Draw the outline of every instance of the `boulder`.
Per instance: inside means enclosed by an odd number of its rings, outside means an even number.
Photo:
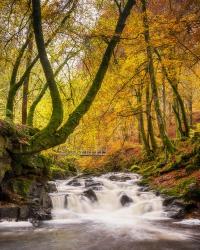
[[[47,192],[50,193],[57,192],[57,190],[56,183],[52,181],[49,181],[46,185]]]
[[[42,198],[41,202],[41,206],[45,209],[52,209],[53,206],[52,201],[48,193],[43,193],[42,197],[40,198]]]
[[[8,154],[6,148],[8,148],[8,140],[0,134],[0,185],[2,181],[6,172],[9,170],[11,170],[11,159]]]
[[[173,196],[165,196],[163,202],[163,206],[167,206],[171,204],[177,197]]]
[[[168,217],[175,219],[183,219],[185,215],[185,213],[186,213],[184,208],[174,205],[173,205],[165,210],[167,213]]]
[[[19,216],[18,220],[26,220],[30,217],[29,216],[30,211],[28,206],[27,205],[23,205],[25,206],[20,207]]]
[[[65,195],[64,204],[64,208],[67,208],[68,204],[68,194]]]
[[[88,198],[91,202],[96,202],[98,200],[96,195],[94,191],[90,188],[91,189],[87,189],[87,190],[83,192],[83,195]]]
[[[149,186],[143,186],[139,188],[138,191],[141,192],[148,192],[149,190]]]
[[[129,195],[123,194],[120,198],[120,202],[122,206],[129,206],[132,202],[133,204],[133,199],[128,196]]]
[[[46,190],[46,186],[42,183],[38,182],[34,182],[36,183],[33,183],[30,189],[29,196],[29,210],[30,214],[29,215],[31,219],[32,222],[33,220],[33,225],[38,225],[40,224],[36,222],[42,220],[47,220],[51,219],[51,214],[52,202],[50,197]]]
[[[112,175],[109,177],[109,180],[113,181],[117,181],[124,182],[128,180],[131,180],[131,177],[127,176]]]
[[[68,185],[75,186],[81,186],[80,181],[79,183],[77,179],[74,179],[70,181],[66,184]]]
[[[91,188],[95,190],[98,190],[102,188],[103,184],[102,182],[95,182],[94,180],[90,179],[86,179],[85,182],[85,187],[87,188]]]
[[[0,219],[13,219],[18,220],[20,212],[20,208],[17,206],[13,206],[15,207],[1,207],[0,210]]]
[[[168,217],[175,219],[183,219],[185,217],[187,204],[182,200],[180,199],[176,199],[173,197],[168,197],[168,199],[165,199],[163,203],[164,207],[165,205],[165,210],[167,213]]]

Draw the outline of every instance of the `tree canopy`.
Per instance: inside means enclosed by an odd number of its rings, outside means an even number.
[[[141,145],[147,155],[155,154],[158,148],[162,146],[166,153],[171,153],[177,150],[173,140],[188,138],[199,121],[199,93],[200,89],[199,64],[200,54],[199,39],[200,32],[199,25],[200,6],[198,0],[164,0],[160,1],[132,0],[99,1],[95,0],[43,1],[7,0],[0,3],[1,16],[0,43],[0,56],[1,60],[0,71],[0,93],[1,97],[0,106],[1,118],[15,124],[20,124],[35,129],[28,141],[20,150],[14,150],[13,154],[33,154],[63,144],[68,148],[104,148],[119,143],[129,142],[133,144]]]

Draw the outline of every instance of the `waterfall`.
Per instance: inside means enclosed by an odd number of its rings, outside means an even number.
[[[77,177],[62,181],[56,182],[58,192],[50,194],[52,200],[53,208],[52,212],[54,219],[65,219],[74,218],[94,220],[116,220],[120,221],[121,219],[129,221],[140,217],[155,218],[159,218],[164,215],[162,204],[162,198],[151,192],[139,186],[138,183],[141,177],[139,175],[135,174],[109,173],[98,177]]]

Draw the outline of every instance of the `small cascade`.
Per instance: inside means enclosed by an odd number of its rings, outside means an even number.
[[[140,180],[140,176],[136,174],[111,173],[97,177],[77,177],[62,181],[56,182],[58,192],[50,194],[52,200],[53,208],[52,212],[54,219],[61,219],[78,218],[90,220],[111,219],[117,220],[124,219],[131,220],[137,217],[159,218],[164,215],[162,204],[162,198],[157,196],[152,191],[147,191],[137,184]]]
[[[57,195],[51,195],[52,204],[54,209],[64,209],[65,207],[65,200],[66,194],[57,194],[59,195],[55,194]]]

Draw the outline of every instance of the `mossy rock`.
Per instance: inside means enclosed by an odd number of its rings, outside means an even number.
[[[186,191],[184,195],[184,198],[187,200],[192,200],[198,202],[200,202],[200,184],[196,182],[194,182],[189,185],[188,186]]]
[[[24,197],[25,199],[29,193],[30,188],[33,181],[32,179],[18,178],[16,179],[11,179],[10,182],[10,186],[12,191],[17,194]]]
[[[51,165],[50,167],[49,178],[52,179],[63,179],[68,177],[69,176],[75,175],[74,174],[74,172],[75,174],[74,169],[72,169],[71,168],[67,166],[68,167],[62,167],[55,165]],[[70,170],[74,170],[72,171]]]
[[[134,173],[138,173],[140,171],[140,167],[136,165],[134,165],[130,167],[130,171]]]
[[[43,176],[47,176],[49,172],[49,168],[51,161],[50,159],[42,155],[38,154],[34,155],[28,156],[18,156],[14,157],[12,162],[13,170],[16,176],[24,175],[26,176],[31,174],[32,175]]]
[[[189,164],[186,166],[186,171],[189,173],[193,172],[197,170],[200,170],[200,166],[199,165]]]
[[[148,178],[144,178],[137,184],[140,186],[145,186],[149,184],[149,179]]]

